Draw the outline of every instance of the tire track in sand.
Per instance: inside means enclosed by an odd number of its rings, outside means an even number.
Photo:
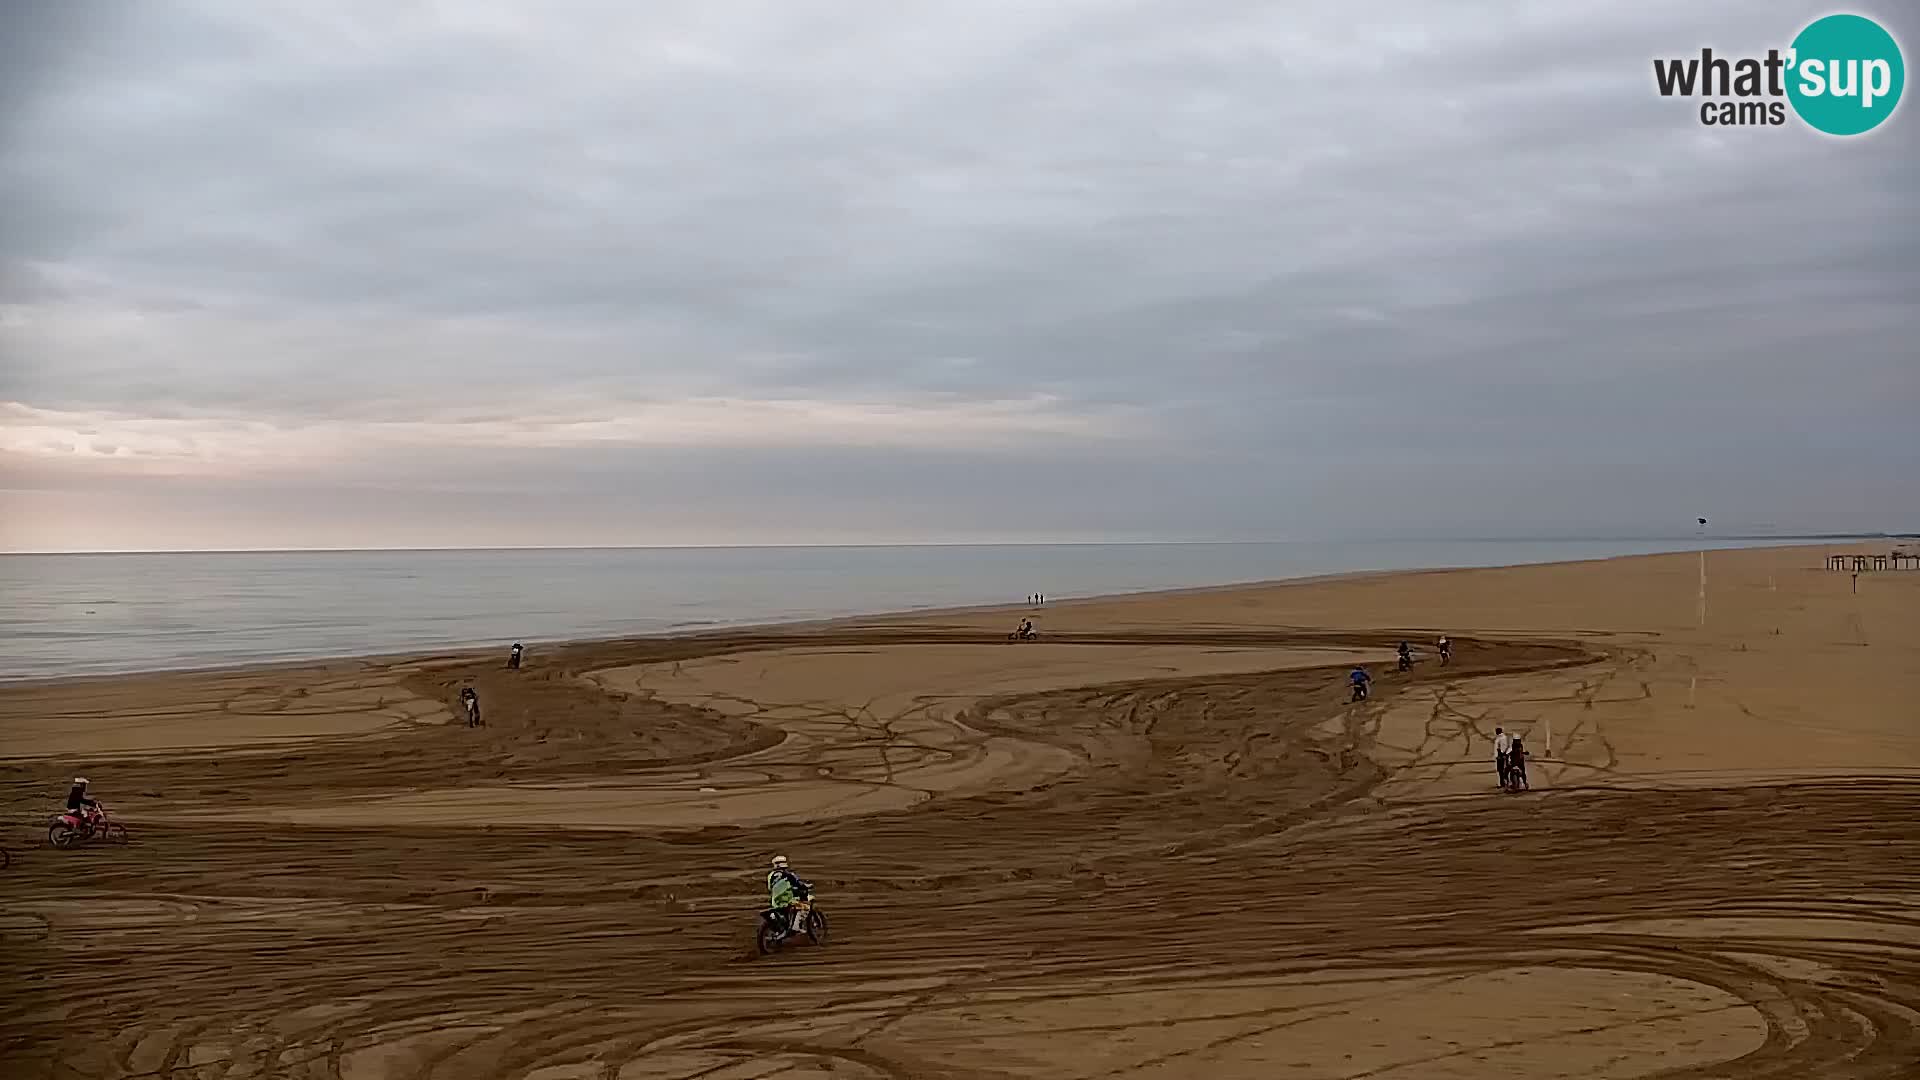
[[[720,1077],[788,1072],[925,1077],[1267,1075],[1282,1061],[1328,1076],[1400,1078],[1443,1066],[1549,1069],[1572,1053],[1614,1054],[1644,1076],[1659,1070],[1630,1055],[1635,1039],[1665,1047],[1668,1077],[1907,1077],[1920,1045],[1920,842],[1911,829],[1920,783],[1870,777],[1755,788],[1566,791],[1543,814],[1540,800],[1487,798],[1384,808],[1361,796],[1385,774],[1367,755],[1377,708],[1434,685],[1425,675],[1382,682],[1369,710],[1348,710],[1333,670],[1146,679],[1132,684],[1008,696],[978,703],[968,727],[1071,749],[1083,764],[1040,791],[984,792],[851,819],[636,833],[488,828],[141,826],[136,845],[19,859],[6,875],[5,907],[46,913],[44,932],[0,920],[0,1057],[10,1077]],[[615,658],[605,646],[538,687],[553,711],[521,718],[499,675],[451,668],[422,678],[477,681],[498,707],[472,753],[439,767],[471,779],[516,760],[537,776],[619,776],[667,756],[682,729],[689,757],[726,762],[759,749],[752,731],[637,697],[614,702],[578,674]],[[314,747],[297,769],[274,756],[130,763],[170,799],[214,782],[245,800],[374,787],[365,746]],[[759,961],[746,955],[765,850],[801,850],[835,920],[835,943]],[[1447,685],[1577,661],[1563,645],[1464,647]],[[1512,1001],[1500,1026],[1461,1020],[1449,1001]],[[896,737],[887,717],[840,717],[854,742]],[[440,732],[391,746],[400,778]],[[845,748],[826,740],[788,762],[803,769]],[[75,904],[75,896],[129,899],[124,906]]]

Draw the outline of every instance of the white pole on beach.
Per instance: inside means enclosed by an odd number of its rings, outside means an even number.
[[[1551,722],[1550,716],[1545,719],[1545,737],[1543,747],[1543,757],[1552,757]]]
[[[1706,553],[1703,549],[1699,555],[1699,589],[1698,594],[1697,617],[1699,625],[1703,627],[1706,618],[1707,604],[1707,578]]]

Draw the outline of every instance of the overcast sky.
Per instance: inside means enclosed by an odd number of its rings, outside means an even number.
[[[1837,141],[1802,127],[1702,128],[1694,104],[1654,94],[1651,58],[1783,47],[1827,3],[1106,0],[910,2],[73,2],[10,6],[0,71],[0,549],[1638,534],[1687,531],[1698,514],[1723,529],[1848,530],[1920,527],[1920,126],[1911,101],[1873,135]],[[1903,3],[1874,13],[1915,53],[1920,21]]]

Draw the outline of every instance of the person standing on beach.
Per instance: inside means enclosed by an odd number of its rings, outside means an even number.
[[[1496,727],[1496,734],[1494,740],[1496,767],[1499,785],[1504,789],[1507,783],[1509,763],[1509,755],[1513,739],[1500,727]]]
[[[518,669],[521,665],[523,647],[521,643],[516,642],[511,647],[508,665],[509,669]]]
[[[464,687],[460,693],[460,699],[467,712],[467,726],[471,728],[482,726],[481,712],[477,694],[471,687]]]

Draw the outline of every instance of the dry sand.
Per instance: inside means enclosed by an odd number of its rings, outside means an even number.
[[[1767,549],[1503,569],[1420,573],[1072,603],[1038,612],[1041,643],[1005,643],[1013,613],[965,612],[539,651],[516,673],[489,655],[0,687],[0,744],[14,860],[0,879],[0,1074],[10,1077],[1076,1077],[1917,1077],[1920,1047],[1920,573],[1825,574],[1817,549]],[[750,943],[765,857],[778,849],[822,888],[834,940],[757,959]],[[134,831],[131,845],[59,852],[27,846],[72,772],[85,770]],[[1493,791],[1490,741],[1495,725],[1525,733],[1536,754],[1529,794]],[[1361,658],[1381,677],[1372,702],[1347,705],[1341,672]],[[452,702],[462,684],[480,687],[488,726],[466,729]],[[1392,644],[1405,636],[1421,650],[1413,673],[1391,672]],[[1455,662],[1440,667],[1429,644],[1442,631],[1456,640]]]

